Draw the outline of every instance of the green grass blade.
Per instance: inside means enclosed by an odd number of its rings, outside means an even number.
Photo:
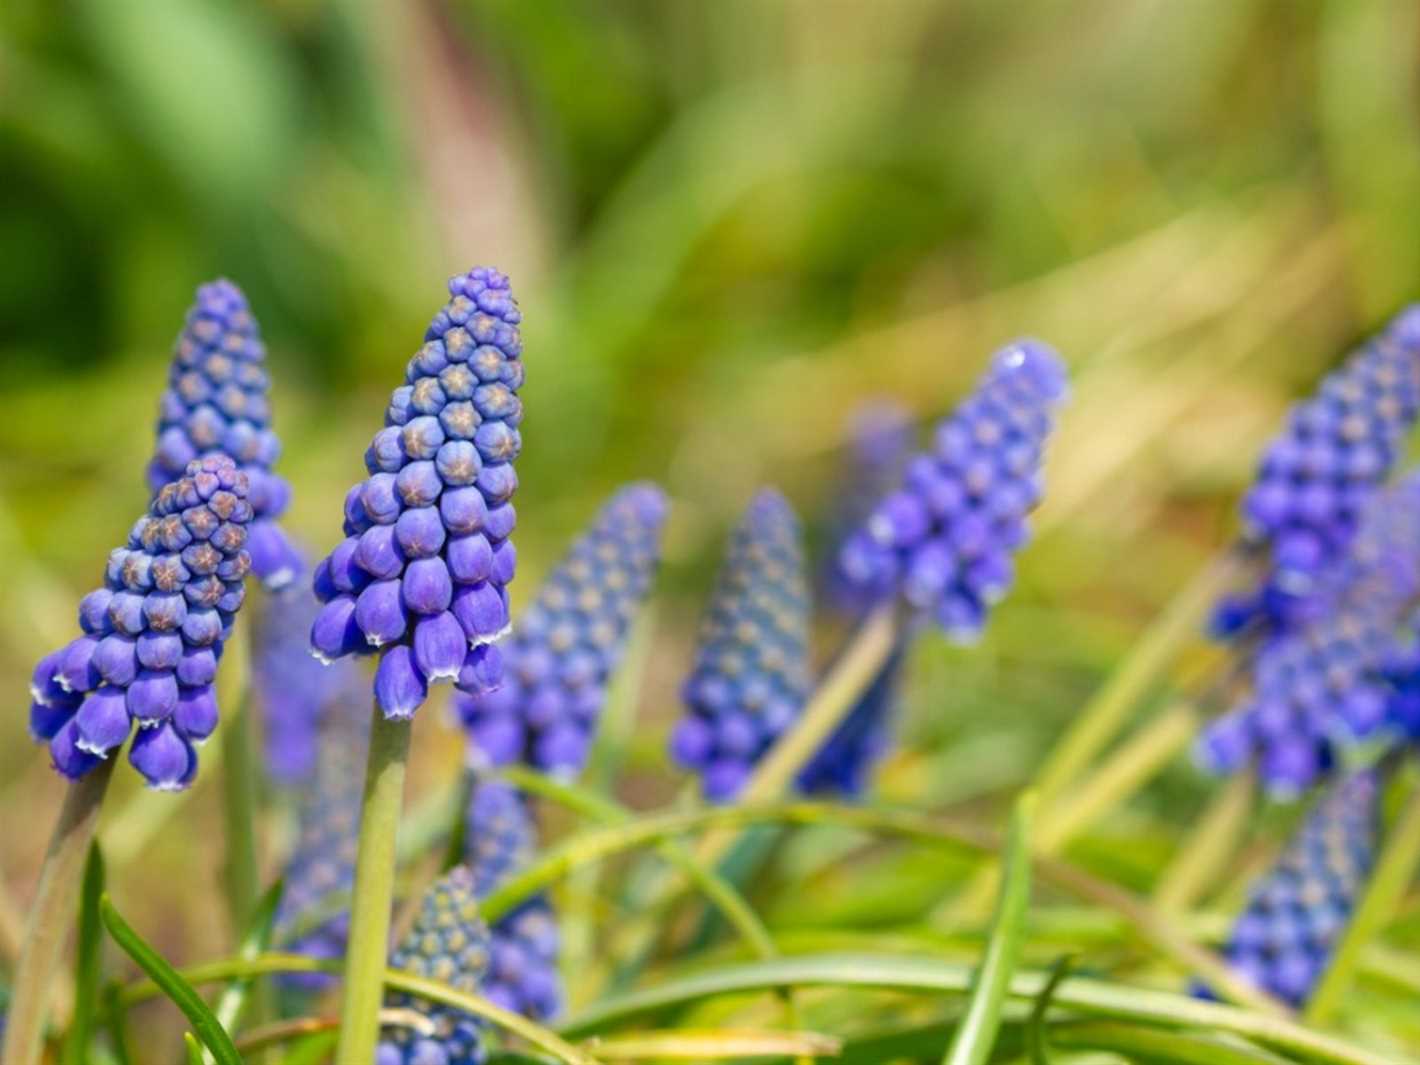
[[[204,1061],[201,1043],[189,1032],[184,1032],[184,1042],[186,1050],[188,1065],[204,1065]]]
[[[279,879],[258,901],[242,940],[238,947],[237,957],[245,959],[253,958],[269,950],[277,912],[285,884]],[[226,1031],[234,1030],[241,1016],[249,995],[253,978],[233,980],[218,998],[214,1012],[218,1021]]]
[[[1129,1060],[1150,1065],[1288,1065],[1289,1060],[1244,1042],[1191,1032],[1166,1031],[1107,1022],[1084,1022],[1059,1026],[1052,1030],[1052,1039],[1062,1047],[1077,1050],[1109,1051],[1125,1055]]]
[[[606,1059],[618,1061],[641,1059],[668,1060],[711,1060],[756,1057],[831,1057],[837,1055],[842,1045],[842,1040],[815,1032],[765,1030],[754,1031],[729,1029],[710,1030],[673,1029],[660,1031],[656,1030],[590,1040],[588,1046]]]
[[[1045,1019],[1059,984],[1067,977],[1074,963],[1074,955],[1067,954],[1059,958],[1051,968],[1048,980],[1035,1000],[1027,1026],[1027,1041],[1032,1065],[1051,1065],[1047,1039]]]
[[[242,1061],[231,1039],[211,1010],[190,984],[128,925],[105,894],[99,900],[99,908],[103,923],[117,943],[179,1008],[192,1024],[203,1043],[213,1055],[219,1065],[242,1065]]]
[[[945,1065],[984,1065],[993,1048],[1010,982],[1019,963],[1025,939],[1025,922],[1030,894],[1030,830],[1035,801],[1033,794],[1028,792],[1017,801],[1007,842],[1005,872],[985,956],[974,980],[967,1012],[957,1027],[943,1060]]]
[[[102,934],[99,906],[104,889],[105,871],[102,855],[97,842],[90,845],[83,874],[78,929],[74,1007],[72,1020],[65,1039],[61,1060],[66,1065],[87,1065],[90,1045],[99,1004]]]

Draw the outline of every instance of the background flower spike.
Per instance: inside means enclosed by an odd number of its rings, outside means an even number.
[[[504,275],[486,267],[450,279],[450,299],[430,323],[423,346],[408,363],[404,383],[391,395],[384,426],[374,437],[365,455],[368,477],[349,491],[344,505],[344,539],[316,569],[313,589],[324,605],[311,624],[312,651],[323,660],[380,651],[374,695],[387,717],[407,718],[422,704],[432,681],[453,680],[480,691],[497,686],[499,658],[478,649],[504,635],[508,627],[508,585],[515,571],[515,554],[510,538],[516,518],[511,500],[517,485],[513,464],[521,448],[522,405],[517,395],[524,377],[519,330],[521,316]],[[488,565],[475,563],[486,552]]]
[[[671,736],[671,754],[680,765],[699,774],[705,796],[717,802],[733,798],[747,781],[756,763],[801,713],[811,683],[808,653],[809,595],[798,520],[788,502],[774,489],[760,490],[732,537],[702,624],[694,667],[682,690],[687,710]]]
[[[492,766],[522,761],[546,771],[572,777],[582,770],[589,754],[611,677],[622,658],[635,614],[650,590],[659,561],[661,534],[668,507],[664,493],[653,484],[639,482],[617,492],[542,585],[536,598],[502,646],[504,671],[502,687],[488,693],[460,697],[455,704],[469,733],[472,757]],[[450,557],[451,568],[477,578],[504,566],[511,573],[512,558],[491,550],[482,536],[463,539],[470,548]]]
[[[48,743],[55,769],[71,778],[80,778],[119,749],[136,723],[140,729],[129,758],[151,787],[169,791],[185,788],[197,773],[197,747],[216,727],[214,683],[217,660],[244,597],[244,579],[252,564],[246,549],[247,529],[253,518],[247,475],[222,452],[189,461],[181,477],[162,486],[131,532],[126,545],[111,552],[103,587],[84,597],[78,615],[83,634],[61,650],[42,659],[32,675],[30,725],[34,740]]]
[[[291,492],[287,482],[271,470],[280,453],[280,443],[272,428],[269,398],[270,379],[265,364],[266,352],[256,321],[241,290],[229,280],[220,279],[200,287],[175,345],[168,385],[161,399],[155,451],[147,470],[148,485],[154,492],[182,475],[189,461],[219,453],[228,454],[247,476],[253,513],[248,544],[254,574],[270,589],[288,586],[303,571],[302,557],[276,522],[287,508]]]

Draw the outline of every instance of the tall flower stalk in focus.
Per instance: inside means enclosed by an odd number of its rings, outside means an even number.
[[[508,629],[507,585],[514,575],[514,461],[521,447],[521,317],[505,276],[492,269],[477,268],[449,280],[450,299],[425,331],[425,343],[407,365],[406,383],[392,393],[383,429],[376,433],[365,457],[368,476],[345,497],[344,539],[314,571],[314,592],[324,604],[311,629],[312,650],[321,659],[379,653],[362,807],[337,1059],[341,1065],[368,1065],[374,1057],[393,892],[396,835],[401,809],[411,718],[427,697],[430,683],[448,679],[473,695],[491,690],[501,682],[502,662],[493,642]]]
[[[78,614],[82,635],[40,662],[33,676],[30,724],[34,739],[48,744],[54,768],[72,781],[47,853],[15,977],[15,991],[5,1035],[3,1065],[32,1065],[40,1059],[46,1000],[74,911],[79,879],[117,753],[137,726],[128,760],[153,789],[174,790],[188,787],[199,768],[196,747],[216,728],[218,707],[213,688],[222,647],[244,598],[243,580],[251,564],[244,545],[252,515],[247,478],[228,457],[219,454],[190,462],[183,477],[163,486],[132,530],[126,546],[111,553],[103,587],[84,597]]]

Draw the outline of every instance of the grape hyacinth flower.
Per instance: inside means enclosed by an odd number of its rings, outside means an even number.
[[[31,736],[48,744],[55,769],[73,780],[86,774],[126,742],[136,722],[138,729],[128,760],[155,790],[178,790],[190,784],[197,771],[196,746],[213,734],[219,713],[213,685],[222,648],[245,593],[243,581],[252,563],[244,545],[254,510],[248,500],[248,477],[224,454],[190,461],[182,477],[162,487],[131,531],[127,545],[110,553],[103,586],[84,597],[78,610],[82,636],[41,660],[32,677]]]
[[[288,586],[302,569],[302,559],[276,522],[289,504],[290,486],[272,470],[281,448],[272,427],[268,394],[270,381],[265,366],[265,350],[256,321],[240,288],[223,278],[200,287],[175,346],[168,386],[161,399],[156,450],[147,470],[148,486],[154,491],[182,476],[191,460],[221,453],[229,455],[247,476],[253,517],[247,536],[253,572],[270,589]]]
[[[694,668],[682,691],[687,710],[671,736],[671,752],[678,764],[700,774],[704,795],[713,802],[732,799],[746,783],[755,765],[773,743],[794,723],[804,706],[810,686],[808,651],[809,597],[798,518],[779,492],[765,488],[756,495],[734,533],[702,626]]]
[[[491,956],[488,930],[479,916],[471,871],[459,865],[435,883],[425,894],[413,926],[389,958],[390,967],[446,984],[460,992],[480,994]],[[406,1027],[385,1028],[374,1057],[374,1065],[480,1065],[485,1056],[482,1044],[482,1022],[470,1014],[400,992],[388,992],[385,1001],[387,1007],[411,1010],[428,1020],[428,1032]]]
[[[1293,796],[1311,786],[1335,761],[1336,749],[1376,734],[1385,727],[1390,700],[1382,673],[1396,646],[1397,631],[1420,588],[1420,473],[1412,473],[1370,501],[1346,557],[1332,566],[1321,593],[1329,606],[1319,617],[1261,646],[1252,662],[1250,692],[1245,700],[1209,725],[1196,748],[1200,761],[1214,772],[1231,772],[1255,761],[1265,787],[1276,796]]]
[[[621,659],[636,612],[649,591],[659,562],[661,532],[668,507],[663,491],[650,483],[624,487],[604,506],[593,524],[576,542],[542,586],[534,603],[516,623],[511,638],[503,644],[504,684],[493,692],[459,698],[456,704],[470,735],[471,755],[492,766],[521,761],[550,772],[574,776],[584,767],[606,697],[608,683]]]
[[[1297,1008],[1303,1005],[1320,977],[1366,883],[1374,861],[1379,825],[1380,774],[1373,770],[1363,770],[1337,782],[1324,794],[1272,869],[1252,887],[1247,907],[1234,925],[1225,949],[1228,965],[1246,980]]]
[[[353,888],[365,756],[368,743],[368,718],[359,713],[330,713],[322,724],[314,778],[302,793],[297,815],[297,841],[285,873],[285,886],[276,920],[277,929],[287,933],[302,915],[318,909],[323,901]],[[288,944],[291,951],[327,961],[345,956],[349,930],[349,912],[341,912]],[[319,990],[334,984],[334,978],[325,974],[285,974],[282,982],[296,988]]]
[[[1386,688],[1386,728],[1397,741],[1412,744],[1420,743],[1420,610],[1411,613],[1385,661],[1380,672]]]
[[[831,607],[849,618],[860,616],[874,604],[865,598],[860,587],[841,572],[839,550],[844,540],[867,521],[876,505],[898,485],[914,445],[915,429],[910,413],[896,401],[882,398],[863,405],[852,418],[846,476],[841,479],[841,489],[835,497],[830,522],[830,533],[834,546],[824,565],[823,584],[824,598]]]
[[[847,715],[799,774],[798,788],[805,793],[838,793],[853,798],[866,792],[873,767],[887,752],[890,746],[892,721],[897,709],[904,651],[899,645],[879,671]]]
[[[392,393],[384,428],[377,432],[365,456],[369,477],[352,488],[345,500],[345,538],[316,569],[314,587],[324,606],[311,628],[312,649],[323,660],[380,651],[374,687],[376,700],[387,718],[409,718],[424,701],[431,681],[451,680],[470,694],[493,689],[501,679],[501,661],[492,643],[508,630],[508,586],[515,569],[513,494],[518,484],[513,465],[521,447],[522,406],[517,394],[524,377],[519,330],[520,314],[505,276],[488,268],[476,268],[449,281],[450,300],[430,323],[424,345],[408,364],[405,384]]]
[[[309,654],[309,632],[320,607],[307,587],[291,587],[264,603],[253,638],[252,679],[262,710],[267,772],[274,781],[290,788],[306,782],[316,770],[323,722],[327,711],[339,704],[341,709],[358,701],[354,697],[361,685],[357,672],[347,659],[324,667]],[[355,768],[357,787],[360,772]]]
[[[1266,635],[1286,633],[1324,611],[1323,578],[1329,566],[1343,555],[1356,532],[1367,501],[1383,483],[1403,449],[1404,439],[1420,411],[1420,305],[1400,313],[1381,334],[1354,351],[1340,368],[1325,378],[1314,396],[1292,407],[1286,426],[1264,452],[1255,481],[1242,502],[1244,544],[1264,555],[1263,570],[1256,589],[1226,597],[1214,612],[1213,631],[1224,639],[1248,631]]]
[[[1053,350],[1036,340],[1020,340],[998,351],[974,393],[936,428],[933,448],[909,460],[900,488],[881,500],[862,527],[845,541],[839,556],[839,572],[866,600],[876,604],[898,594],[919,617],[932,618],[950,637],[967,642],[980,634],[989,605],[1003,596],[1013,577],[1012,555],[1027,539],[1026,517],[1041,498],[1040,464],[1053,413],[1066,391],[1066,370]]]
[[[491,965],[481,993],[498,1005],[540,1022],[549,1020],[561,1011],[562,996],[558,965],[559,940],[555,914],[545,894],[537,894],[498,920],[491,929]],[[537,828],[525,795],[504,781],[475,778],[465,823],[465,861],[471,872],[476,896],[482,899],[530,862],[537,848]]]

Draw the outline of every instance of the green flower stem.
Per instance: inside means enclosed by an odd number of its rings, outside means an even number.
[[[1211,561],[1176,597],[1134,644],[1094,697],[1081,710],[1038,771],[1033,785],[1043,809],[1049,809],[1052,803],[1110,742],[1123,726],[1133,710],[1184,645],[1196,638],[1204,618],[1219,594],[1233,582],[1245,559],[1234,549]]]
[[[223,881],[229,920],[233,936],[240,936],[246,928],[260,893],[259,866],[256,833],[256,768],[252,752],[250,701],[250,666],[246,619],[240,619],[234,627],[223,656],[224,664],[218,683],[218,703],[228,714],[221,731],[225,734],[225,763],[222,774],[222,806],[226,851]]]
[[[381,977],[386,965],[396,862],[396,848],[410,738],[411,722],[387,720],[378,706],[374,707],[363,799],[342,997],[341,1024],[336,1057],[337,1065],[368,1065],[374,1058],[383,993]]]
[[[36,895],[30,909],[20,956],[13,975],[14,993],[8,1008],[3,1054],[0,1058],[4,1065],[36,1065],[40,1062],[49,994],[77,911],[84,868],[118,752],[113,754],[69,787],[45,858]]]
[[[1399,815],[1387,830],[1383,849],[1368,883],[1366,891],[1305,1010],[1306,1019],[1313,1024],[1325,1024],[1333,1018],[1351,984],[1365,948],[1381,931],[1394,914],[1406,890],[1420,868],[1420,783],[1415,783]]]
[[[1159,911],[1170,914],[1186,913],[1211,887],[1217,884],[1226,865],[1236,851],[1248,824],[1255,800],[1256,780],[1252,771],[1237,772],[1217,793],[1189,833],[1178,853],[1159,879],[1153,894],[1153,903]]]

